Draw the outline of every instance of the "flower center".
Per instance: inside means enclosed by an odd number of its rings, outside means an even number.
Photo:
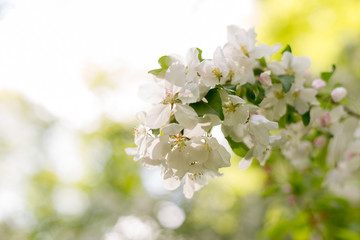
[[[178,135],[171,136],[172,140],[171,148],[174,150],[177,149],[180,151],[185,147],[186,147],[186,144],[187,138],[183,136],[179,133]]]
[[[176,103],[181,103],[181,100],[177,99],[178,97],[178,93],[174,94],[170,93],[171,92],[166,91],[166,95],[164,101],[163,99],[163,104],[170,104],[172,105]]]
[[[295,72],[291,69],[288,69],[285,71],[287,75],[294,75]]]
[[[234,104],[231,102],[223,106],[225,109],[226,113],[230,113],[235,112],[237,107],[239,104]]]
[[[284,98],[284,93],[282,92],[275,92],[274,94],[277,99],[281,99]]]
[[[244,55],[248,57],[249,57],[249,53],[245,47],[246,46],[241,46],[241,49]]]
[[[221,71],[217,68],[215,67],[212,71],[212,73],[218,78],[219,82],[220,80],[223,76]]]

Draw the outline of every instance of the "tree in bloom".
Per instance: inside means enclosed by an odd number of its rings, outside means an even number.
[[[281,49],[280,45],[269,46],[257,43],[255,29],[244,30],[236,26],[228,26],[228,42],[214,51],[213,59],[203,59],[201,49],[191,47],[185,59],[176,55],[163,56],[158,60],[160,68],[149,71],[154,80],[140,88],[140,96],[154,104],[149,110],[138,114],[139,127],[134,130],[136,148],[127,148],[127,153],[134,156],[135,161],[141,161],[145,167],[160,166],[165,189],[174,190],[182,184],[185,197],[190,198],[207,183],[208,178],[222,176],[218,169],[229,167],[231,154],[240,156],[239,169],[247,169],[255,158],[263,167],[274,149],[279,149],[282,156],[300,171],[306,170],[316,157],[320,149],[325,149],[321,156],[329,169],[323,184],[345,181],[359,168],[359,115],[341,104],[347,93],[346,88],[333,86],[328,82],[335,70],[335,65],[330,72],[324,72],[316,78],[310,76],[309,71],[311,64],[310,59],[304,56],[294,56],[289,45],[282,52],[281,61],[272,60],[272,55]],[[232,151],[232,154],[210,133],[215,125],[220,127]]]

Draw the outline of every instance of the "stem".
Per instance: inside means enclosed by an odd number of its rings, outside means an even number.
[[[344,106],[344,109],[348,115],[352,116],[358,119],[360,119],[360,114],[353,111],[347,107]]]

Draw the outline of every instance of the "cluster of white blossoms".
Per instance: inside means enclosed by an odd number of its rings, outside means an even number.
[[[329,113],[319,113],[317,94],[323,90],[323,96],[336,105],[346,96],[346,91],[342,86],[326,93],[327,82],[334,71],[322,73],[322,78],[312,80],[309,70],[311,63],[307,57],[295,57],[288,45],[282,52],[282,57],[280,61],[271,60],[272,55],[279,51],[282,46],[276,45],[257,44],[255,29],[245,30],[235,26],[228,26],[228,42],[222,47],[218,47],[213,54],[213,59],[203,59],[199,48],[193,48],[189,50],[185,59],[176,55],[163,56],[159,60],[160,68],[149,72],[154,76],[154,80],[140,88],[139,95],[147,101],[153,103],[153,107],[147,111],[138,114],[139,126],[134,132],[136,148],[128,148],[127,153],[134,156],[134,161],[141,160],[146,167],[161,166],[164,188],[171,190],[178,188],[184,180],[183,190],[186,197],[191,198],[195,192],[207,183],[207,178],[220,176],[219,168],[230,167],[231,154],[212,136],[211,131],[214,126],[220,125],[223,133],[234,153],[242,158],[239,164],[240,169],[247,169],[255,158],[260,164],[264,165],[273,147],[280,147],[282,154],[299,167],[305,167],[309,162],[312,148],[321,144],[321,138],[312,141],[303,139],[313,126],[319,126],[318,129],[327,128],[331,120],[326,118]],[[330,136],[331,131],[323,130],[329,133],[324,141]]]

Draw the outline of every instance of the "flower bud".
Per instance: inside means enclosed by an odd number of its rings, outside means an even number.
[[[262,73],[261,73],[259,77],[259,80],[261,84],[265,87],[271,87],[272,85],[271,76],[270,78],[271,71],[266,71]]]
[[[323,136],[320,136],[314,139],[314,145],[318,148],[323,148],[325,146],[326,142],[326,137],[322,135]]]
[[[335,102],[339,102],[340,101],[346,96],[347,92],[347,90],[343,87],[338,87],[334,89],[331,93],[332,100]]]
[[[324,80],[320,79],[316,79],[312,82],[312,86],[315,90],[319,90],[325,87],[326,86],[326,82]]]
[[[344,156],[345,160],[349,160],[355,157],[357,154],[351,151],[346,151],[344,154]]]
[[[321,118],[321,127],[327,127],[331,120],[331,118],[330,114],[326,113],[322,115]]]

